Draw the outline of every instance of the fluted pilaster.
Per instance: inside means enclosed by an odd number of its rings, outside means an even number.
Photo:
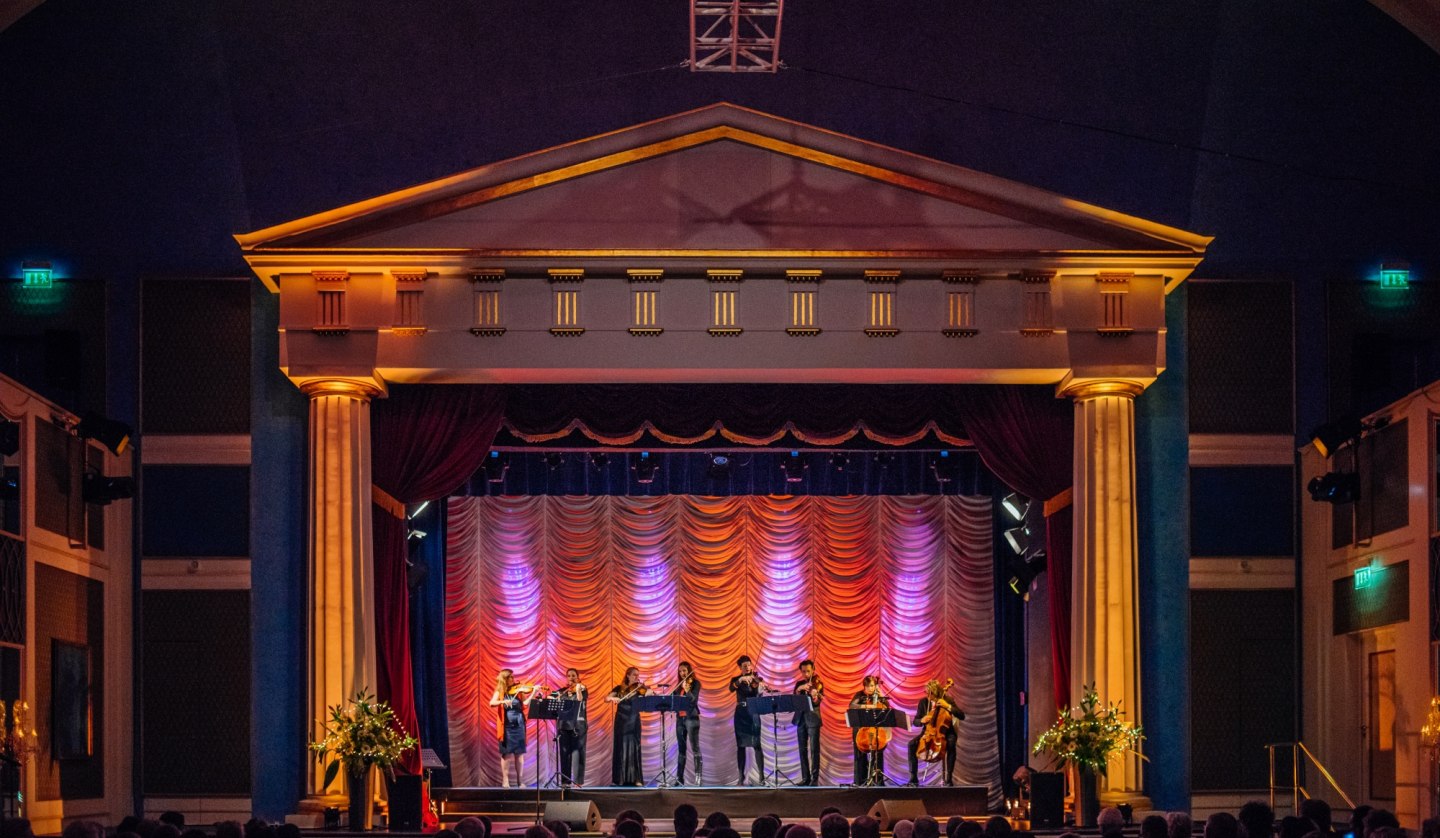
[[[1135,398],[1144,388],[1131,381],[1088,381],[1062,391],[1074,400],[1074,551],[1072,581],[1071,701],[1079,702],[1085,685],[1093,683],[1103,703],[1120,702],[1128,720],[1141,724],[1138,588],[1138,556],[1136,531]],[[1111,795],[1138,795],[1143,787],[1139,758],[1131,754],[1111,761],[1105,783]]]
[[[307,381],[300,386],[310,398],[309,416],[310,508],[308,527],[310,581],[309,606],[310,676],[308,706],[314,738],[329,706],[345,702],[362,688],[374,692],[376,677],[373,560],[371,510],[370,399],[381,392],[373,380],[327,379]],[[339,779],[328,789],[320,788],[323,776],[316,761],[310,761],[306,787],[309,794],[338,793],[341,789]]]

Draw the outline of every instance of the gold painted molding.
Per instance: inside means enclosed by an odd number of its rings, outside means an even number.
[[[1133,399],[1145,391],[1146,385],[1138,381],[1119,379],[1107,379],[1093,380],[1084,380],[1063,382],[1058,389],[1058,395],[1078,401],[1106,396],[1121,396]]]
[[[300,390],[311,399],[327,396],[345,396],[367,402],[376,397],[383,397],[387,394],[383,381],[377,377],[369,379],[333,377],[307,378],[296,383]]]

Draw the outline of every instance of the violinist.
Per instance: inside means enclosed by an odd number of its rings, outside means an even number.
[[[890,731],[886,728],[857,728],[851,731],[854,748],[854,785],[885,785],[884,768],[884,750],[889,741]],[[864,678],[862,689],[853,695],[848,709],[890,709],[890,699],[884,695],[879,676],[869,675]]]
[[[639,786],[644,782],[641,758],[641,728],[639,712],[633,699],[650,691],[640,678],[638,668],[630,667],[625,672],[623,681],[613,688],[604,700],[615,705],[612,762],[612,786]]]
[[[955,722],[965,719],[965,714],[955,704],[948,694],[949,683],[943,684],[935,678],[926,683],[925,695],[920,701],[916,711],[916,724],[922,728],[922,732],[912,739],[908,746],[909,785],[918,785],[918,765],[923,739],[927,748],[932,748],[935,741],[943,741],[944,776],[943,781],[946,786],[953,786],[953,774],[956,758],[957,728]]]
[[[793,692],[799,695],[810,697],[811,709],[807,711],[797,711],[792,718],[792,724],[796,727],[802,777],[800,786],[816,786],[819,773],[820,738],[821,718],[819,710],[824,688],[817,674],[814,660],[806,659],[800,663],[801,678],[796,682]]]
[[[736,660],[740,673],[732,678],[729,684],[729,691],[735,694],[737,703],[734,716],[737,764],[739,769],[739,785],[746,785],[747,749],[753,749],[756,754],[756,763],[759,771],[760,783],[764,782],[765,770],[763,750],[760,746],[760,723],[758,718],[750,713],[745,703],[747,699],[759,696],[765,689],[764,683],[756,672],[749,656],[743,655]]]
[[[703,765],[700,745],[698,704],[701,685],[690,663],[682,661],[678,664],[677,682],[671,694],[687,696],[695,702],[695,711],[677,713],[676,730],[678,760],[677,785],[685,785],[685,768],[687,753],[693,750],[695,783],[703,786]]]
[[[577,668],[566,669],[566,686],[552,694],[560,698],[580,700],[578,718],[573,722],[563,721],[558,724],[559,747],[562,786],[583,786],[586,761],[586,744],[588,729],[587,711],[588,691],[579,678]]]
[[[512,669],[500,669],[489,706],[498,708],[499,748],[502,786],[509,788],[512,775],[517,786],[523,784],[521,777],[521,757],[526,751],[525,709],[537,689],[535,685],[516,684]]]

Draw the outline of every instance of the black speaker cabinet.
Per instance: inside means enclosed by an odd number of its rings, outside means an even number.
[[[914,820],[919,817],[928,815],[923,800],[892,799],[882,798],[875,803],[868,812],[869,816],[878,820],[882,831],[891,831],[895,822],[902,820]]]
[[[572,800],[568,801],[554,801],[546,802],[542,819],[547,822],[554,820],[565,822],[571,831],[599,832],[601,819],[599,811],[593,800]]]
[[[422,829],[422,777],[418,775],[397,775],[389,784],[389,805],[388,828],[392,831],[417,832]]]
[[[1060,772],[1032,772],[1030,776],[1031,787],[1030,798],[1030,820],[1032,829],[1061,829],[1064,825],[1064,774]]]

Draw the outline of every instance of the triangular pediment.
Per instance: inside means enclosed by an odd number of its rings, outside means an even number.
[[[928,253],[1203,252],[1208,238],[1080,202],[1025,185],[729,105],[717,105],[476,169],[451,177],[237,237],[247,251],[314,249],[406,251],[432,250],[492,252],[569,251],[772,251]]]

